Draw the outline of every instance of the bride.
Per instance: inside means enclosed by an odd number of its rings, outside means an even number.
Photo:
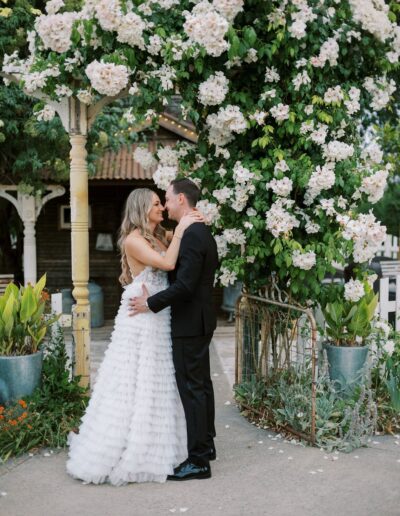
[[[77,434],[71,433],[69,439],[69,456],[66,467],[69,474],[88,483],[110,482],[115,485],[122,485],[128,482],[164,482],[173,469],[187,457],[186,422],[175,379],[170,331],[170,309],[166,308],[157,314],[149,311],[133,317],[129,317],[129,298],[140,295],[144,284],[152,295],[168,287],[167,271],[174,269],[177,260],[181,237],[188,226],[203,219],[199,213],[194,212],[182,218],[173,234],[165,231],[161,225],[164,209],[158,196],[150,189],[140,188],[132,191],[127,200],[120,235],[122,273],[119,280],[125,286],[110,343],[100,368],[90,401]]]

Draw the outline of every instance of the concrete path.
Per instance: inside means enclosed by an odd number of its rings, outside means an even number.
[[[128,485],[123,487],[84,485],[65,474],[65,450],[46,450],[33,457],[25,456],[0,467],[0,516],[158,516],[184,513],[191,516],[265,516],[400,516],[400,438],[377,436],[370,444],[370,448],[360,449],[350,454],[327,454],[317,449],[290,443],[268,430],[257,429],[242,418],[233,402],[231,389],[234,367],[234,335],[232,326],[222,326],[217,330],[212,348],[212,371],[216,396],[218,460],[212,463],[212,479],[178,483]],[[105,347],[109,329],[93,332],[97,342],[93,345],[94,371],[97,366]]]

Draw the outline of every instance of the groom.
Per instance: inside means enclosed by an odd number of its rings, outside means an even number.
[[[173,349],[173,355],[177,384],[186,416],[188,443],[188,459],[176,468],[173,475],[168,476],[168,480],[182,480],[211,478],[210,460],[214,460],[216,456],[213,438],[215,437],[214,418],[214,394],[210,375],[209,346],[216,324],[216,317],[212,304],[212,294],[215,272],[218,264],[217,247],[209,228],[203,223],[195,223],[187,228],[182,238],[176,269],[170,273],[170,287],[148,298],[145,286],[143,295],[132,299],[130,304],[135,314],[150,310],[156,313],[171,305],[171,329]],[[179,222],[180,218],[194,209],[200,196],[200,191],[192,181],[186,178],[172,181],[166,193],[166,201],[165,206],[171,219]]]

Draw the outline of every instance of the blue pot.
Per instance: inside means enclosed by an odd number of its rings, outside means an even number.
[[[339,389],[349,394],[353,391],[354,387],[360,384],[364,377],[364,369],[368,354],[368,346],[352,347],[344,347],[325,344],[324,348],[326,349],[329,369],[329,375],[331,380],[337,382]]]
[[[100,327],[104,325],[104,296],[102,287],[93,281],[89,281],[88,285],[90,309],[91,328]],[[72,295],[72,289],[66,288],[61,289],[62,297],[62,308],[64,314],[72,314],[72,308],[75,303],[75,301]]]
[[[26,396],[31,395],[36,388],[40,385],[43,359],[43,352],[39,351],[33,354],[21,356],[0,356],[0,405],[13,402]]]

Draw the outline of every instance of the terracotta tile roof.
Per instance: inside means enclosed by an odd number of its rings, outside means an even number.
[[[133,144],[129,146],[122,146],[118,152],[110,151],[104,154],[98,161],[95,175],[90,178],[92,180],[151,180],[157,167],[145,170],[133,159],[133,153],[138,144]],[[163,113],[159,118],[159,126],[171,131],[171,139],[162,139],[162,141],[152,141],[148,142],[148,148],[153,153],[155,152],[158,144],[174,146],[177,141],[176,135],[183,137],[194,143],[197,141],[197,136],[194,131],[194,126],[187,122],[182,121],[168,113]],[[137,130],[144,130],[149,124],[144,124]]]
[[[95,175],[90,178],[93,180],[113,180],[146,179],[151,180],[156,167],[146,170],[134,160],[133,153],[138,144],[133,144],[133,145],[121,147],[118,152],[109,151],[98,161]],[[148,147],[151,152],[155,152],[157,144],[156,142],[152,141],[148,143]]]

